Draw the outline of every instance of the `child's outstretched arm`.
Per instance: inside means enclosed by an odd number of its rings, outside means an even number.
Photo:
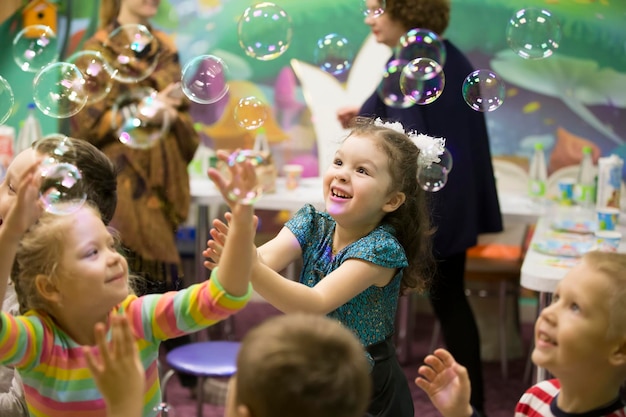
[[[255,189],[258,185],[255,169],[249,162],[241,162],[229,167],[231,176],[231,180],[226,180],[217,169],[209,169],[208,174],[218,188],[229,205],[232,215],[230,222],[229,238],[224,244],[219,264],[218,281],[226,292],[234,296],[243,296],[248,294],[252,264],[256,257],[256,251],[254,246],[255,224],[253,205],[242,204],[231,199],[227,192],[234,188],[238,188],[244,195],[247,191]],[[229,154],[221,150],[217,156],[225,162],[228,158]]]
[[[98,323],[94,330],[97,346],[100,352],[99,360],[95,353],[96,347],[84,346],[83,350],[90,370],[96,383],[104,398],[107,408],[107,417],[141,417],[143,412],[145,384],[145,371],[140,360],[138,349],[128,319],[122,315],[111,315],[111,322],[112,336],[110,344],[107,344],[105,327],[104,323]]]
[[[0,300],[4,300],[6,293],[6,287],[21,238],[31,225],[35,223],[40,216],[43,210],[42,206],[38,199],[41,182],[41,177],[38,173],[40,161],[38,160],[30,165],[22,177],[17,183],[17,189],[12,191],[17,193],[12,205],[9,209],[6,218],[2,219],[2,223],[0,227]]]
[[[444,417],[468,417],[473,414],[473,410],[470,404],[471,387],[466,368],[457,363],[452,355],[446,349],[438,349],[432,354],[427,356],[424,361],[426,364],[419,367],[418,372],[420,376],[415,379],[415,384],[423,390],[429,397],[432,403]]]

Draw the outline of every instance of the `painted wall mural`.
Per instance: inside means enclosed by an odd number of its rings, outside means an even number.
[[[507,83],[503,106],[487,114],[493,155],[530,156],[535,142],[542,142],[552,169],[577,162],[586,143],[594,146],[594,157],[615,153],[626,159],[626,0],[452,0],[452,20],[446,36],[467,53],[476,67],[494,70]],[[163,0],[153,25],[171,34],[179,49],[182,64],[204,53],[218,56],[228,64],[229,94],[214,104],[193,104],[193,115],[206,145],[210,147],[234,147],[250,143],[254,138],[248,130],[238,128],[231,122],[234,106],[239,98],[253,95],[269,105],[270,115],[265,126],[277,163],[298,162],[306,165],[305,174],[314,175],[322,165],[322,141],[336,143],[343,132],[332,119],[332,105],[357,104],[374,89],[390,51],[368,40],[369,31],[363,20],[360,0],[283,0],[275,2],[291,17],[293,35],[287,50],[275,59],[262,61],[249,57],[239,45],[237,24],[244,10],[255,2],[247,0]],[[526,7],[546,8],[558,20],[562,34],[559,47],[551,57],[538,60],[525,60],[510,49],[505,35],[507,23],[517,10]],[[32,95],[32,73],[21,72],[10,58],[11,39],[22,27],[21,17],[15,15],[0,25],[0,73],[16,90],[16,110],[6,123],[18,129]],[[63,1],[58,1],[58,33],[65,58],[80,47],[82,39],[96,28],[97,2],[75,1],[69,11]],[[346,52],[355,57],[349,70],[337,76],[319,69],[318,41],[331,33],[340,36],[347,42]],[[63,121],[39,114],[46,134],[63,130]],[[377,75],[374,65],[381,69]]]

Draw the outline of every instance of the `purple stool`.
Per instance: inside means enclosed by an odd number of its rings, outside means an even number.
[[[176,348],[170,351],[166,356],[166,362],[172,368],[163,376],[161,384],[163,402],[166,402],[166,386],[171,378],[177,371],[187,373],[198,377],[197,396],[197,417],[202,417],[203,396],[204,392],[204,382],[207,377],[228,377],[233,376],[236,372],[236,360],[240,345],[240,342],[225,341],[207,341],[188,344]]]

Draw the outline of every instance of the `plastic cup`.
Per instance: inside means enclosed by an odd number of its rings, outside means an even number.
[[[574,191],[575,180],[571,178],[563,178],[558,182],[559,196],[559,203],[566,205],[570,205],[573,203]]]
[[[297,188],[300,182],[300,179],[302,175],[303,170],[304,166],[297,164],[287,164],[283,166],[283,171],[285,175],[286,179],[286,188],[289,190],[293,190]]]
[[[598,224],[598,230],[615,230],[618,223],[619,215],[619,209],[612,207],[597,208]]]
[[[620,244],[622,233],[612,230],[600,230],[595,233],[597,248],[597,250],[605,252],[617,252]]]

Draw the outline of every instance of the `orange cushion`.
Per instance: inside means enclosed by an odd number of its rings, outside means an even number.
[[[503,260],[519,260],[522,256],[522,247],[518,245],[494,244],[479,245],[472,247],[467,250],[467,258],[483,258]]]

